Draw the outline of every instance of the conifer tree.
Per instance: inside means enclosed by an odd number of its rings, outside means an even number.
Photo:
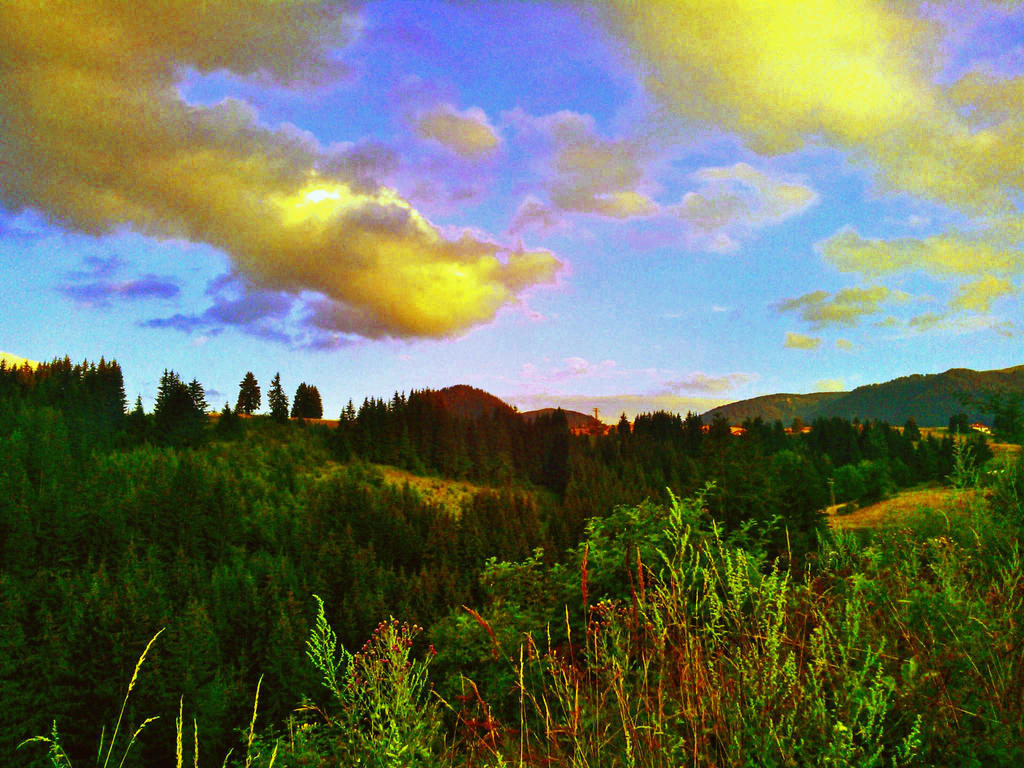
[[[126,430],[131,441],[136,442],[141,442],[146,438],[148,431],[148,420],[142,405],[141,396],[137,396],[133,410],[126,416]]]
[[[235,408],[236,413],[250,415],[259,409],[261,404],[261,393],[259,385],[252,371],[246,373],[240,384],[239,394]]]
[[[323,418],[323,410],[320,394],[316,387],[302,382],[297,389],[293,401],[291,414],[292,418],[308,418],[319,419]]]
[[[196,397],[200,397],[201,402],[205,405],[205,400],[202,396],[202,387],[193,379],[193,385],[186,385],[175,371],[165,370],[161,378],[154,409],[154,421],[156,438],[163,443],[173,445],[192,445],[198,440],[203,424],[203,413],[197,405]]]
[[[279,371],[272,380],[270,389],[268,393],[268,405],[270,409],[270,414],[273,419],[279,422],[287,422],[289,415],[289,406],[288,399],[281,385]]]
[[[216,432],[221,436],[230,439],[238,434],[241,430],[241,421],[238,415],[237,411],[232,411],[229,404],[226,401],[216,425]]]
[[[199,415],[204,415],[209,410],[209,406],[205,398],[205,392],[204,388],[198,380],[194,378],[188,385],[188,390],[196,410]]]

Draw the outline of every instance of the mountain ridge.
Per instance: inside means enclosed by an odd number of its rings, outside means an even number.
[[[701,415],[707,421],[721,415],[732,424],[738,424],[747,418],[761,418],[767,421],[781,420],[787,422],[797,418],[805,422],[821,417],[855,418],[877,420],[898,424],[912,417],[921,426],[945,426],[953,414],[965,412],[971,421],[982,421],[990,416],[981,404],[986,397],[1001,392],[1024,395],[1024,365],[1006,368],[978,371],[967,368],[952,368],[938,374],[910,374],[884,382],[863,385],[850,391],[801,395],[779,394],[741,400],[712,409]]]

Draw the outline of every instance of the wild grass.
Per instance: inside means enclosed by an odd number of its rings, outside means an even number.
[[[540,552],[520,563],[490,563],[484,574],[485,603],[455,612],[430,635],[440,650],[437,656],[419,627],[391,619],[381,622],[361,650],[352,654],[339,643],[319,597],[305,652],[322,683],[321,693],[305,700],[287,726],[257,727],[259,683],[241,757],[234,766],[312,765],[623,768],[686,766],[811,766],[1020,765],[1024,760],[1024,558],[1021,546],[1020,465],[994,477],[986,492],[963,493],[957,513],[909,511],[897,525],[870,531],[830,530],[809,556],[767,559],[753,531],[725,532],[705,513],[702,496],[623,509],[589,527],[587,539],[560,564],[548,566]],[[123,765],[150,717],[137,727],[122,750],[118,742],[126,704],[156,633],[138,661],[109,741],[101,741],[99,766]],[[49,765],[71,768],[55,724],[50,734],[25,741],[47,746]],[[174,765],[184,763],[183,704],[178,706]],[[199,765],[199,726],[192,721],[193,768]]]

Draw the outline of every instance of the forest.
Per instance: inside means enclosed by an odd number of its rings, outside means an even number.
[[[0,763],[23,765],[375,765],[385,766],[852,765],[1018,765],[1024,758],[1024,582],[1020,545],[1024,522],[1024,466],[1019,453],[994,458],[983,435],[836,418],[817,419],[806,433],[750,419],[738,437],[721,418],[706,426],[696,414],[648,413],[600,435],[573,435],[561,410],[529,421],[510,411],[460,417],[429,389],[347,404],[334,427],[306,421],[323,415],[319,392],[305,381],[290,399],[275,376],[261,416],[259,385],[241,372],[238,401],[212,414],[201,383],[164,370],[153,411],[127,405],[120,365],[63,359],[32,368],[0,366],[0,676]],[[852,508],[927,482],[957,491],[958,513],[922,510],[912,525],[853,534],[830,530],[823,509],[839,504]],[[388,467],[466,484],[472,491],[454,511],[408,483],[389,482]],[[998,440],[1020,442],[1019,402],[1003,401]]]

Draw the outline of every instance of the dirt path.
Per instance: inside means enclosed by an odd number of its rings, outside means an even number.
[[[930,487],[907,490],[891,498],[859,509],[849,514],[841,515],[835,513],[835,507],[828,510],[830,527],[837,529],[857,529],[897,524],[905,517],[923,508],[951,514],[960,513],[980,491],[973,489],[961,490],[945,487]]]

